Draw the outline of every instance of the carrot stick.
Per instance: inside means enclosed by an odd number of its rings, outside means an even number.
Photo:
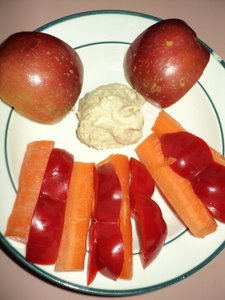
[[[161,110],[156,119],[154,124],[152,128],[152,131],[158,136],[160,136],[165,133],[171,133],[180,131],[184,131],[184,128],[173,118],[166,112],[163,110]]]
[[[194,236],[203,237],[216,230],[217,225],[212,215],[202,202],[196,195],[193,190],[190,182],[186,179],[180,176],[170,168],[164,159],[163,152],[162,152],[160,139],[153,133],[146,138],[136,149],[136,152],[140,160],[144,163],[151,174],[157,185],[183,222]]]
[[[132,234],[131,219],[130,217],[131,215],[129,197],[129,160],[127,156],[120,154],[116,154],[110,156],[100,164],[107,162],[111,162],[114,167],[120,182],[122,191],[122,202],[121,207],[119,224],[121,232],[123,238],[124,248],[124,261],[122,270],[119,278],[124,279],[131,279],[133,274],[133,267],[132,244]]]
[[[50,141],[36,141],[27,145],[27,147],[20,171],[18,187],[18,192],[14,204],[12,211],[8,220],[5,236],[16,240],[25,243],[27,242],[31,220],[32,220],[33,212],[37,201],[41,186],[44,174],[50,154],[54,146],[54,142]]]
[[[220,154],[220,153],[213,149],[211,149],[213,157],[213,160],[218,163],[224,166],[225,166],[225,157]]]
[[[86,253],[86,246],[90,220],[91,216],[92,206],[94,194],[93,190],[94,170],[94,163],[74,162],[67,201],[66,207],[64,227],[57,259],[55,266],[55,271],[79,271],[84,269],[84,264]]]
[[[180,123],[179,123],[166,112],[163,109],[158,115],[158,116],[152,128],[152,131],[159,137],[164,134],[167,133],[172,133],[185,130],[181,125]],[[223,156],[214,149],[212,148],[210,148],[213,156],[214,161],[225,166],[225,160],[224,156]]]

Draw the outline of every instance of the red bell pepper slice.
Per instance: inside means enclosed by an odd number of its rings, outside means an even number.
[[[121,206],[122,192],[120,183],[113,166],[110,162],[105,164],[97,167],[97,178],[96,182],[97,186],[97,204],[95,208],[94,217],[98,222],[107,222],[107,223],[111,222],[116,223],[118,220],[119,215]]]
[[[162,134],[161,141],[162,149],[165,156],[169,158],[172,157],[175,161],[169,166],[181,176],[189,180],[195,193],[206,206],[215,218],[222,222],[225,222],[225,166],[217,163],[213,159],[212,153],[207,143],[200,138],[188,132],[182,131],[163,135]]]
[[[130,180],[130,197],[132,214],[136,222],[138,230],[139,235],[140,247],[140,257],[143,267],[146,268],[158,254],[162,247],[164,243],[167,233],[167,227],[162,215],[161,210],[157,203],[151,199],[153,194],[155,185],[153,180],[146,168],[142,163],[132,157],[130,160],[131,182]]]
[[[118,279],[123,266],[124,254],[123,240],[118,223],[122,198],[122,193],[120,183],[112,164],[110,163],[106,163],[96,168],[95,201],[95,205],[91,227],[90,242],[90,250],[88,264],[88,269],[87,284],[90,285],[98,272],[114,280]]]
[[[88,286],[93,281],[98,271],[99,272],[109,278],[113,280],[117,280],[121,272],[123,264],[124,257],[123,240],[120,231],[119,227],[114,223],[101,222],[97,222],[92,224],[91,235],[91,241],[90,258],[88,270]]]
[[[192,185],[194,191],[207,207],[215,218],[221,222],[225,223],[225,167],[215,162],[208,166],[197,176],[191,181]]]
[[[181,131],[172,133],[163,134],[160,139],[163,153],[166,158],[171,158],[175,160],[169,165],[173,170],[181,176],[187,178],[185,179],[191,180],[201,172],[205,169],[205,167],[213,162],[212,154],[209,147],[205,141],[191,133],[184,131]]]
[[[64,150],[55,148],[51,152],[45,172],[37,202],[34,212],[30,228],[26,250],[26,258],[28,262],[39,264],[54,264],[56,260],[57,256],[63,228],[65,209],[69,186],[74,160],[73,155]]]

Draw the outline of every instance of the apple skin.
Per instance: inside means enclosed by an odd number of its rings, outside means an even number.
[[[60,39],[48,34],[37,32],[26,31],[13,34],[0,44],[0,98],[9,105],[15,108],[16,111],[28,118],[37,122],[48,124],[57,123],[71,110],[78,98],[82,88],[83,80],[83,65],[76,51],[66,43]]]
[[[124,68],[125,76],[132,86],[150,102],[162,108],[165,108],[175,103],[187,93],[199,79],[208,63],[210,56],[210,52],[197,38],[196,34],[183,20],[177,19],[166,19],[153,25],[148,28],[137,37],[129,47],[124,60]]]

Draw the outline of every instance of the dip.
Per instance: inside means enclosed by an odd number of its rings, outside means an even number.
[[[143,116],[141,112],[141,109],[146,100],[136,91],[122,84],[114,83],[113,84],[103,85],[88,93],[80,100],[77,115],[79,122],[77,130],[77,135],[80,141],[87,145],[96,149],[102,149],[113,148],[136,143],[142,136],[142,130],[144,122]]]

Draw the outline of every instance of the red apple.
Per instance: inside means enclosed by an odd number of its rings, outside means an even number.
[[[209,60],[210,55],[209,51],[197,38],[196,34],[184,21],[177,19],[168,19],[159,22],[151,26],[137,37],[130,46],[125,57],[124,68],[126,77],[133,87],[149,101],[163,108],[170,106],[184,96],[198,80],[202,74]]]
[[[69,112],[74,105],[81,91],[83,80],[83,65],[78,55],[73,48],[63,41],[49,34],[36,32],[18,32],[8,37],[0,46],[0,98],[24,116],[38,122],[49,124],[58,122]]]

